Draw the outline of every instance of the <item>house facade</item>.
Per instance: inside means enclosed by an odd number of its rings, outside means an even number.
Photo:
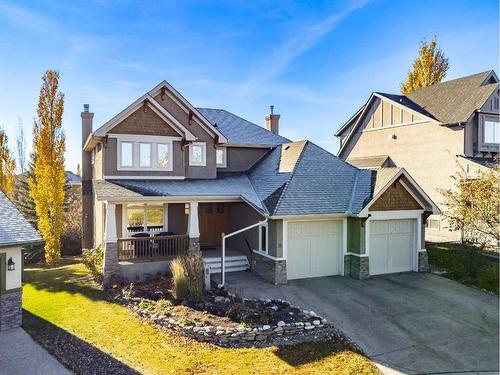
[[[0,331],[9,329],[21,326],[22,320],[22,285],[23,263],[23,251],[30,246],[37,245],[43,242],[38,233],[24,218],[2,191],[0,191],[0,298]]]
[[[277,284],[293,279],[333,275],[343,275],[362,278],[381,273],[425,270],[426,256],[423,242],[425,217],[440,210],[403,168],[388,168],[378,171],[360,169],[348,164],[309,141],[293,142],[279,135],[280,116],[272,112],[266,116],[266,129],[222,109],[196,108],[168,83],[164,81],[138,99],[106,123],[93,131],[93,115],[86,104],[82,113],[82,138],[83,248],[104,247],[104,282],[109,283],[115,277],[132,281],[167,271],[169,262],[174,256],[201,253],[213,272],[219,272],[223,235],[230,235],[224,242],[226,250],[226,271],[248,269]]]
[[[375,169],[389,166],[405,168],[430,197],[443,210],[445,209],[440,189],[453,189],[454,181],[451,176],[455,175],[462,169],[473,178],[479,170],[485,170],[496,165],[500,142],[499,99],[499,89],[498,78],[492,70],[482,73],[444,82],[414,91],[407,96],[374,92],[368,100],[336,133],[341,143],[339,157],[357,167]],[[426,239],[430,241],[462,241],[462,232],[450,231],[443,215],[431,215],[426,221]]]

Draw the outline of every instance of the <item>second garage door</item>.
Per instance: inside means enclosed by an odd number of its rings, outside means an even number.
[[[415,238],[416,219],[406,219],[404,220],[374,220],[370,222],[370,238],[369,261],[369,271],[371,275],[411,271],[413,268],[413,260],[415,252]]]
[[[314,221],[294,222],[288,223],[288,242],[287,273],[288,279],[295,279],[335,275],[340,274],[341,270],[340,264],[341,250],[341,232],[342,221]]]

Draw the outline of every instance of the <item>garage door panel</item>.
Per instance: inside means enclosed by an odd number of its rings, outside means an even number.
[[[415,244],[415,237],[416,219],[400,219],[398,220],[375,220],[370,222],[370,253],[369,258],[370,274],[374,275],[380,274],[411,271],[413,268],[413,259]]]
[[[295,279],[340,274],[341,236],[341,221],[307,221],[289,223],[288,228],[288,248],[287,269],[288,279]]]

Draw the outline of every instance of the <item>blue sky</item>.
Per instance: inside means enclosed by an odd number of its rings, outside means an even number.
[[[57,69],[61,75],[61,89],[66,95],[64,126],[67,138],[66,167],[74,171],[80,161],[81,135],[80,113],[83,103],[89,103],[95,115],[94,128],[106,121],[160,81],[166,79],[195,105],[226,109],[261,125],[271,103],[281,115],[281,133],[294,140],[309,139],[336,154],[339,145],[333,134],[359,107],[373,91],[397,92],[416,53],[420,39],[436,35],[450,62],[449,79],[491,69],[499,70],[499,17],[498,0],[466,1],[428,0],[316,1],[293,2],[289,1],[108,1],[104,0],[60,2],[48,1],[0,1],[0,123],[13,142],[21,118],[31,149],[31,132],[42,75],[46,69]]]

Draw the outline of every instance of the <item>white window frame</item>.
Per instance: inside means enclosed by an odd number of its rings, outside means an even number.
[[[490,116],[486,115],[482,117],[482,140],[483,144],[490,145],[496,145],[500,144],[500,142],[488,142],[486,139],[486,132],[485,130],[486,122],[491,122],[499,124],[495,129],[494,127],[494,132],[496,131],[500,131],[500,118],[496,116]]]
[[[122,137],[114,136],[112,137],[117,138],[117,170],[122,171],[173,171],[173,163],[174,155],[173,140],[181,140],[181,138],[175,137],[140,136],[135,136],[130,135]],[[169,146],[170,157],[168,166],[165,168],[158,166],[158,144],[163,144]],[[149,167],[140,167],[140,144],[150,144],[151,150],[151,158]],[[132,144],[132,166],[123,166],[122,163],[121,153],[122,149],[122,143],[128,143]]]
[[[206,151],[207,151],[205,142],[192,142],[189,146],[189,166],[206,166]],[[202,161],[200,162],[195,162],[193,159],[193,154],[192,149],[193,151],[193,146],[201,147],[202,149]]]
[[[133,168],[134,162],[134,152],[135,146],[134,148],[134,143],[130,141],[121,141],[119,142],[118,153],[119,167],[122,169]],[[130,144],[132,147],[132,151],[131,149],[132,155],[131,154],[132,165],[123,165],[122,162],[122,145],[123,143]]]
[[[148,208],[163,208],[163,231],[168,231],[168,204],[166,203],[161,206],[152,204],[153,205],[144,204],[122,203],[122,236],[127,237],[131,237],[129,236],[136,232],[128,232],[128,215],[129,205],[138,207],[139,209],[139,205],[143,207],[144,213],[143,215],[144,219],[142,225],[143,229],[142,233],[147,233],[154,234],[158,232],[154,231],[147,231],[148,213]]]
[[[225,147],[219,147],[221,148],[216,148],[216,167],[219,168],[226,168],[227,166],[227,148]],[[222,151],[223,155],[223,163],[221,164],[217,164],[217,152],[220,152],[218,151]]]
[[[264,223],[259,226],[259,238],[258,251],[265,254],[268,254],[269,246],[269,236],[268,223]],[[265,244],[266,248],[264,249],[262,249],[262,229],[265,228],[265,234],[266,238]]]
[[[153,162],[153,144],[149,142],[139,142],[139,147],[138,145],[139,151],[139,168],[144,169],[152,168]],[[149,165],[142,166],[140,165],[142,156],[141,153],[141,146],[142,146],[145,145],[149,147]]]

